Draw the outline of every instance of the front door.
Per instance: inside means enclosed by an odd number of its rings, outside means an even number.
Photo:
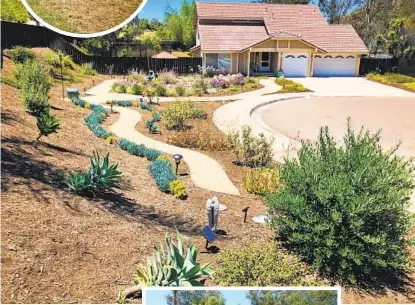
[[[261,55],[260,71],[263,72],[269,72],[271,71],[270,66],[271,68],[271,53],[269,52],[262,52]]]

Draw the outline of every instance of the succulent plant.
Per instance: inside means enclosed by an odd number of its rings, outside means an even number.
[[[72,171],[64,182],[74,193],[81,194],[85,192],[88,188],[89,186],[87,182],[86,177],[84,173],[77,173]]]
[[[147,148],[145,151],[145,158],[146,156],[147,160],[152,161],[156,160],[161,154],[161,152],[155,149],[151,149]]]
[[[158,188],[162,191],[167,193],[170,192],[170,182],[171,182],[176,179],[176,176],[174,172],[170,162],[165,160],[156,160],[149,165],[149,170],[151,175],[155,181],[157,185]]]
[[[213,275],[214,271],[209,265],[202,266],[197,261],[197,250],[195,246],[189,243],[185,244],[184,237],[177,231],[177,246],[172,243],[170,235],[167,233],[165,238],[166,246],[166,252],[161,244],[159,248],[155,247],[155,251],[152,257],[147,258],[147,266],[140,265],[133,277],[136,284],[147,286],[171,286],[175,287],[186,286],[203,286],[203,281],[209,278]]]
[[[49,114],[50,113],[41,113],[37,118],[37,126],[39,130],[39,135],[37,139],[39,140],[42,136],[48,136],[49,134],[56,133],[60,127],[60,122],[58,118]]]

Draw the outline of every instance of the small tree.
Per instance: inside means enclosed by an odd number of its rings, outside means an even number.
[[[157,52],[161,51],[161,47],[160,45],[161,41],[157,34],[153,33],[144,33],[137,38],[144,47],[145,45],[148,64],[148,70],[151,70],[150,59],[149,50],[153,50]]]
[[[44,68],[37,60],[33,59],[34,60],[27,60],[19,67],[19,83],[20,83],[24,106],[26,107],[30,114],[37,116],[48,111],[49,107],[49,92],[52,84],[48,69]]]
[[[289,247],[311,262],[315,268],[324,274],[345,282],[355,283],[362,280],[376,280],[378,276],[395,274],[406,269],[408,259],[407,243],[404,238],[412,225],[408,211],[410,195],[414,186],[414,169],[411,162],[395,155],[396,149],[385,152],[380,145],[380,131],[372,134],[362,128],[358,134],[354,133],[349,121],[343,146],[338,146],[334,138],[330,135],[327,127],[321,128],[317,142],[302,141],[302,147],[298,152],[298,159],[287,159],[280,167],[280,175],[283,182],[278,193],[269,195],[266,203],[269,209],[271,226],[276,229],[279,238]]]

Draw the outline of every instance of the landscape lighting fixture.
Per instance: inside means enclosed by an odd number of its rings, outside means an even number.
[[[182,159],[183,159],[183,156],[180,154],[177,154],[173,155],[174,160],[175,158],[176,168],[176,177],[178,173],[178,168],[180,164]]]

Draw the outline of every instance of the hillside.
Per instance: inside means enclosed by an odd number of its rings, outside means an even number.
[[[132,284],[132,275],[138,263],[144,263],[147,255],[153,253],[153,247],[163,242],[166,231],[175,232],[175,227],[194,241],[200,250],[204,248],[204,240],[199,231],[205,223],[205,200],[214,196],[210,192],[199,189],[192,185],[190,178],[185,179],[190,199],[182,201],[159,191],[147,171],[148,161],[134,156],[94,136],[86,126],[83,119],[90,111],[75,106],[67,101],[62,101],[60,83],[56,82],[51,91],[52,114],[61,119],[61,130],[39,142],[35,140],[37,135],[35,119],[26,112],[21,104],[19,90],[1,83],[2,97],[2,261],[2,294],[4,302],[35,303],[107,303],[114,302],[118,291]],[[65,188],[63,180],[71,170],[80,171],[87,169],[94,148],[102,154],[110,152],[110,162],[119,162],[125,180],[122,195],[105,199],[89,199],[74,195]],[[253,196],[246,198],[236,198],[232,196],[220,196],[221,200],[232,207],[232,212],[224,213],[221,224],[229,234],[227,238],[216,243],[220,248],[239,247],[241,244],[271,238],[272,232],[254,224],[248,224],[241,229],[243,214],[237,212],[247,205],[251,206],[252,213],[264,213],[264,207],[260,199]],[[109,77],[99,76],[85,78],[81,83],[69,85],[81,90],[92,85],[92,79],[96,84]],[[3,76],[10,75],[14,64],[5,58]],[[200,260],[205,263],[216,258],[200,253]]]

